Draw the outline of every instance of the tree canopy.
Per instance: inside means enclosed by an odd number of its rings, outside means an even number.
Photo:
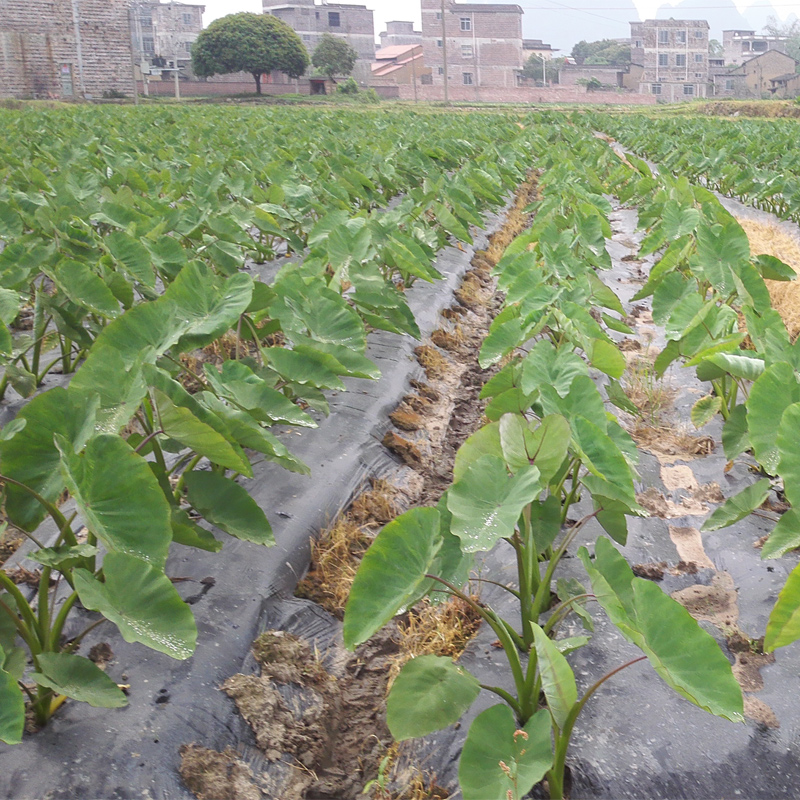
[[[767,25],[762,29],[765,35],[772,36],[787,37],[786,46],[786,53],[798,61],[800,61],[800,20],[796,19],[782,23],[775,16],[769,16]]]
[[[246,12],[228,15],[214,21],[200,33],[192,48],[192,69],[200,77],[243,71],[251,73],[255,80],[257,93],[261,95],[261,75],[276,70],[293,77],[300,77],[309,65],[308,54],[299,36],[283,21],[273,16]]]
[[[630,45],[622,44],[612,39],[605,39],[588,43],[583,39],[572,47],[571,55],[579,65],[622,65],[630,63],[631,59]]]
[[[565,63],[565,58],[561,57],[552,59],[544,59],[544,69],[543,66],[543,58],[536,54],[532,54],[527,60],[523,66],[521,73],[525,78],[536,81],[542,81],[545,77],[547,83],[558,83],[559,77],[559,69]]]
[[[348,42],[341,38],[325,33],[321,38],[312,56],[312,65],[332,80],[335,75],[344,76],[350,75],[358,58],[358,53]]]

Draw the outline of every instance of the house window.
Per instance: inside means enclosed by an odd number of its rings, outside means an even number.
[[[439,75],[443,75],[444,73],[444,68],[442,67],[438,67],[438,73]]]
[[[315,19],[319,20],[320,18],[320,14],[317,10],[317,12],[315,12]]]
[[[442,16],[441,12],[436,12],[436,16],[435,17],[437,21],[441,21],[442,17]]]
[[[437,43],[436,41],[437,47],[441,48],[443,45],[442,39],[437,39]]]
[[[725,90],[728,91],[733,91],[735,87],[734,85],[735,83],[733,79],[726,79],[725,84]]]
[[[463,83],[465,85],[473,85],[473,74],[466,72],[462,73]]]
[[[768,43],[765,41],[754,41],[752,44],[752,52],[766,52],[768,48]]]
[[[704,76],[703,73],[695,73],[695,78],[701,78],[701,80]]]
[[[340,27],[340,16],[339,12],[328,12],[328,23],[329,27]]]
[[[192,25],[193,23],[193,15],[190,13],[184,13],[182,14],[183,24],[186,25]]]
[[[668,55],[666,54],[659,54],[658,57],[658,66],[668,66]]]
[[[694,32],[694,38],[697,39],[703,39],[705,35],[703,30],[697,28]]]
[[[640,48],[642,47],[642,43],[641,40],[636,40],[635,43],[635,48]]]
[[[684,84],[683,89],[683,94],[686,96],[690,96],[694,95],[694,85],[686,84]]]
[[[702,63],[704,59],[703,54],[699,53],[694,54],[694,59],[695,63]]]
[[[152,15],[149,13],[140,15],[140,21],[141,27],[146,28],[152,28],[153,24]]]
[[[661,84],[652,84],[651,87],[651,93],[654,95],[661,95],[662,88]]]
[[[473,45],[461,45],[461,54],[462,58],[469,59],[473,58]]]
[[[143,52],[148,53],[155,53],[154,41],[153,37],[142,37],[142,48]]]
[[[187,52],[191,52],[193,42],[191,41],[186,41],[183,43],[184,47],[184,48]]]
[[[311,35],[309,34],[303,34],[302,37],[303,42],[311,42]]]
[[[687,39],[685,30],[680,30],[675,32],[675,38],[676,42],[681,44],[685,44]]]
[[[472,23],[471,18],[467,17],[460,17],[460,31],[472,31]]]
[[[742,51],[745,52],[749,52],[750,50],[750,42],[748,41],[744,41],[740,44],[742,44]]]
[[[669,30],[659,30],[658,35],[658,44],[669,44]]]
[[[677,54],[675,58],[675,65],[679,67],[686,67],[686,54]]]

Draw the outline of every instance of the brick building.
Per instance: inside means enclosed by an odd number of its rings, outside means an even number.
[[[323,34],[328,33],[346,40],[358,52],[358,59],[353,71],[353,77],[361,83],[368,83],[371,73],[371,65],[374,59],[375,49],[375,38],[373,12],[363,5],[323,2],[318,5],[312,0],[292,0],[288,2],[281,0],[262,0],[263,12],[277,17],[284,21],[299,35],[309,52],[313,53]],[[272,78],[276,82],[291,80],[276,73]]]
[[[374,88],[404,84],[419,85],[430,85],[431,68],[424,65],[422,44],[408,44],[406,45],[395,45],[379,49],[375,54],[375,61],[372,65],[372,74],[370,86]]]
[[[444,85],[445,53],[449,86],[513,88],[517,86],[519,73],[524,62],[522,32],[522,9],[519,5],[458,3],[446,0],[444,6],[444,28],[442,18],[442,3],[438,0],[422,0],[422,36],[425,65],[432,68],[432,81],[434,85]]]
[[[639,84],[639,92],[651,94],[668,102],[690,100],[696,97],[706,97],[709,78],[709,26],[706,20],[650,20],[642,22],[631,22],[631,64],[642,66],[642,72]]]
[[[740,65],[753,58],[769,51],[776,50],[785,54],[787,37],[757,35],[751,30],[723,30],[723,57],[725,65]]]
[[[776,49],[771,49],[747,60],[738,66],[730,66],[712,71],[713,91],[714,96],[742,99],[757,99],[774,94],[776,90],[772,79],[783,79],[787,74],[795,72],[798,62],[787,54]]]
[[[413,45],[422,44],[422,35],[421,31],[414,30],[414,23],[409,21],[391,21],[386,23],[387,27],[385,31],[380,32],[379,36],[381,49],[394,46]]]
[[[118,91],[132,96],[134,89],[132,65],[130,0],[0,0],[0,97],[47,97],[63,99],[101,97],[104,92]]]
[[[202,17],[206,6],[174,2],[160,2],[160,0],[133,0],[132,5],[134,24],[134,45],[137,63],[155,66],[176,66],[186,71],[191,65],[191,48],[203,27]]]

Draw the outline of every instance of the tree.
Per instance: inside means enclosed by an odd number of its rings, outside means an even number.
[[[335,75],[346,76],[352,72],[358,57],[357,51],[344,39],[325,33],[321,38],[313,53],[312,60],[313,66],[332,80]]]
[[[271,15],[248,13],[236,13],[215,20],[200,33],[192,48],[192,68],[199,77],[242,71],[251,73],[255,80],[257,94],[261,94],[261,75],[276,70],[295,78],[301,76],[309,65],[308,54],[300,38],[285,22]]]
[[[764,34],[771,36],[786,37],[786,53],[800,62],[800,20],[794,19],[790,22],[781,23],[775,16],[769,16],[767,26],[766,24],[763,29]]]
[[[530,80],[538,81],[542,81],[543,75],[543,61],[542,57],[536,54],[532,54],[524,64],[521,72],[522,76]],[[545,66],[544,71],[547,83],[558,83],[559,79],[559,70],[566,60],[562,57],[549,60],[545,58]]]
[[[631,59],[630,46],[621,44],[614,39],[605,39],[592,42],[580,41],[572,48],[571,55],[579,65],[622,65],[630,63]]]

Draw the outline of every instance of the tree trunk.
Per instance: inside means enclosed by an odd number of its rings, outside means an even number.
[[[255,72],[251,74],[253,74],[256,84],[256,91],[257,95],[262,95],[261,86],[261,72]]]

